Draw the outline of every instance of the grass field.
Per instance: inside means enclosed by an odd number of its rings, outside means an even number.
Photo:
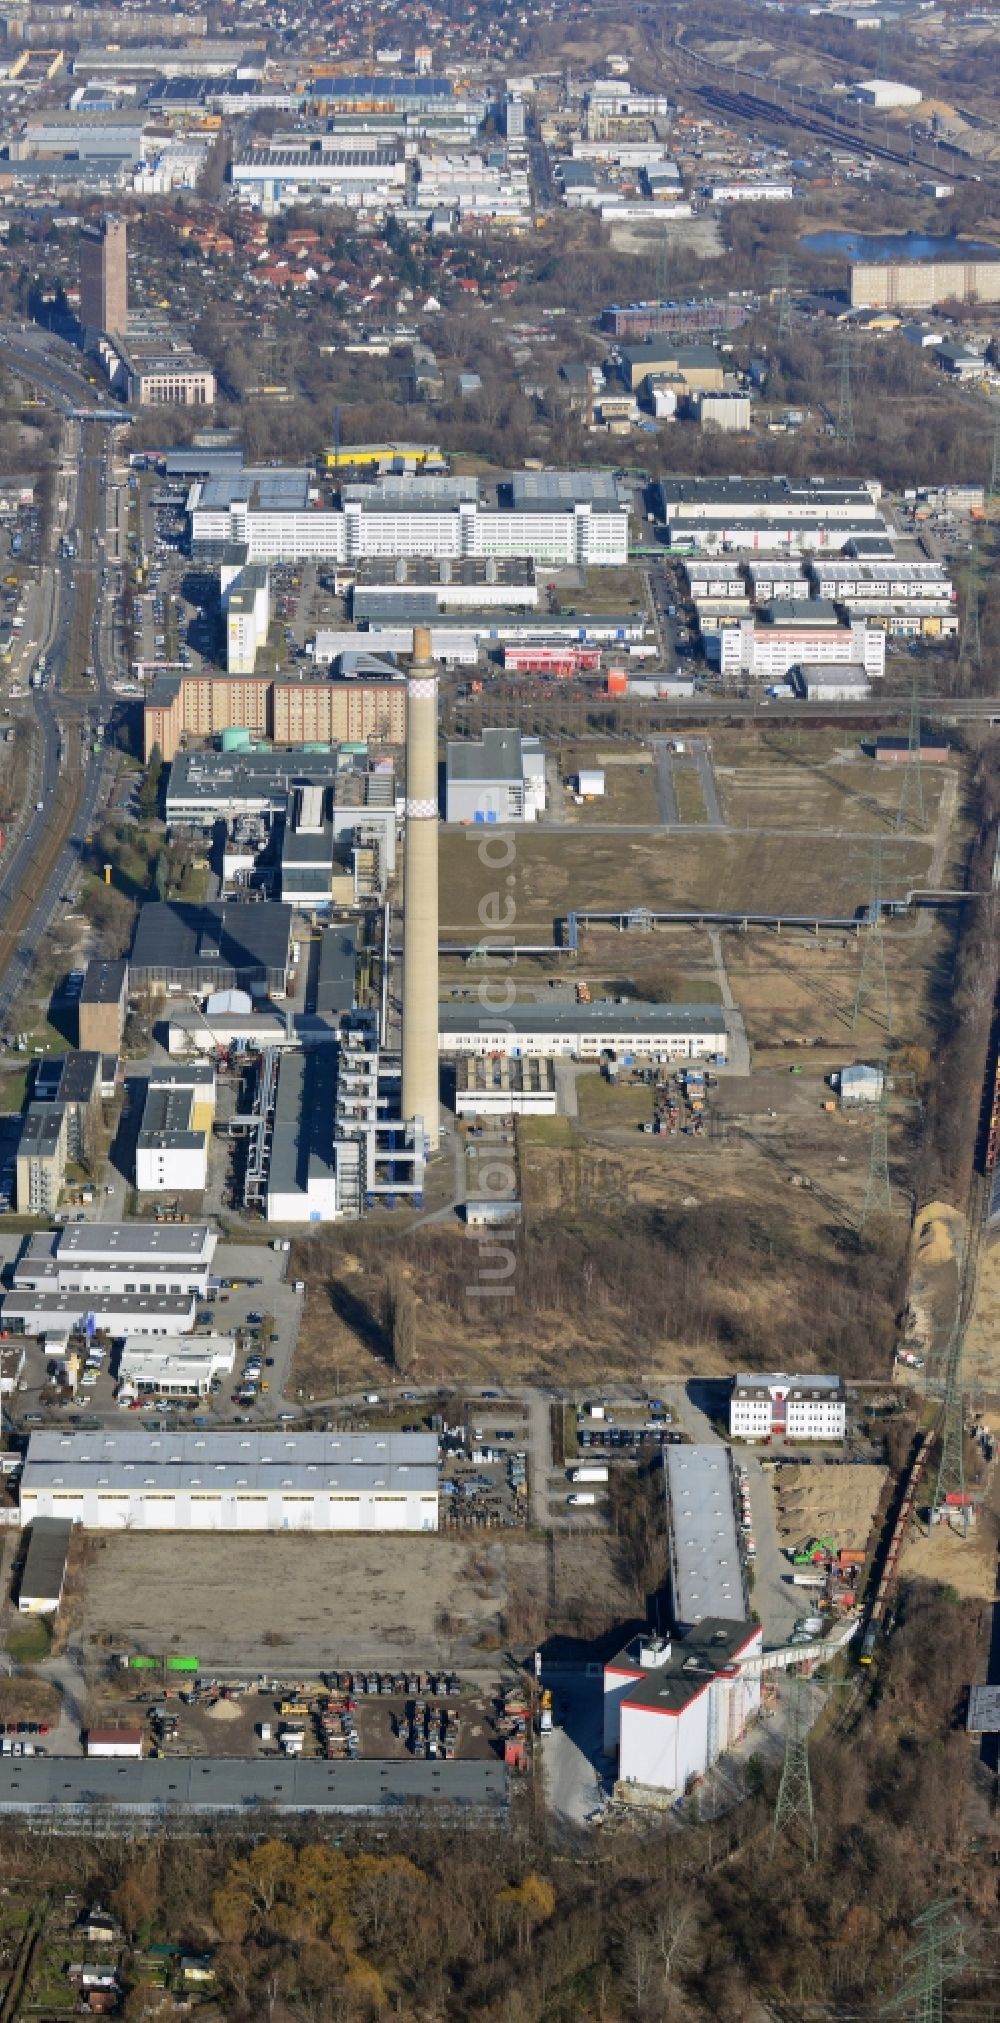
[[[693,766],[675,763],[672,772],[673,785],[680,824],[699,824],[707,822],[707,813],[700,776]]]
[[[596,1074],[578,1077],[577,1094],[580,1122],[584,1129],[598,1129],[606,1127],[633,1127],[652,1119],[653,1110],[652,1091],[648,1086],[638,1085],[615,1086]]]
[[[572,780],[581,767],[603,766],[605,782],[605,795],[576,805],[572,792],[564,790],[563,799],[567,823],[656,824],[659,819],[654,766],[651,754],[643,764],[616,764],[607,760],[607,754],[596,759],[592,750],[571,749],[560,754],[561,778]]]

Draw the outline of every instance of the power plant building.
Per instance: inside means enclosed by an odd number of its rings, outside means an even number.
[[[762,1651],[762,1629],[748,1620],[707,1617],[683,1635],[669,1639],[646,1634],[635,1639],[604,1668],[604,1746],[606,1754],[617,1757],[618,1787],[625,1800],[648,1793],[683,1796],[740,1738],[761,1707],[760,1667],[745,1664]]]
[[[450,823],[477,824],[532,822],[544,813],[546,796],[545,753],[541,740],[516,730],[487,728],[480,739],[448,742],[446,753],[445,779],[446,793],[446,820]]]
[[[271,902],[254,904],[217,901],[202,906],[183,902],[151,902],[139,911],[131,960],[131,977],[134,988],[161,995],[201,993],[240,988],[253,996],[284,997],[286,990],[290,959],[292,911],[289,906]]]

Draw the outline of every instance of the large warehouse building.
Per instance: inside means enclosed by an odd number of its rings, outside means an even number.
[[[691,1630],[710,1617],[742,1622],[748,1613],[737,1527],[733,1477],[729,1451],[721,1444],[667,1446],[665,1456],[670,1533],[670,1572],[674,1624],[683,1631]]]
[[[256,1432],[248,1430],[157,1434],[129,1430],[32,1434],[19,1490],[22,1525],[41,1515],[68,1518],[92,1529],[252,1531],[435,1531],[438,1526],[438,1446],[433,1434]]]
[[[445,1055],[569,1058],[597,1061],[606,1056],[621,1060],[634,1055],[649,1059],[712,1059],[724,1061],[729,1049],[725,1013],[719,1005],[621,1004],[608,1000],[559,1006],[523,1003],[501,1012],[473,1004],[443,1003],[439,1010],[439,1049]]]

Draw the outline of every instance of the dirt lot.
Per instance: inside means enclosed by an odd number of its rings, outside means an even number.
[[[514,905],[512,932],[551,930],[553,921],[575,907],[686,907],[808,910],[812,908],[850,916],[869,899],[872,879],[872,845],[866,837],[844,835],[836,848],[791,846],[788,836],[707,830],[703,833],[593,834],[581,827],[510,834],[515,854],[501,871],[479,860],[480,834],[443,832],[440,846],[442,931],[480,931],[478,906],[502,887]],[[932,854],[931,842],[885,832],[883,846],[885,891],[902,891],[926,880]]]
[[[913,1530],[902,1555],[901,1573],[904,1578],[922,1578],[939,1582],[951,1588],[961,1597],[994,1601],[997,1593],[997,1526],[995,1518],[988,1515],[966,1540],[945,1525],[940,1525],[929,1535]]]
[[[111,1642],[126,1641],[136,1652],[197,1654],[203,1666],[310,1675],[331,1669],[420,1667],[490,1668],[506,1633],[528,1643],[552,1625],[569,1632],[586,1618],[598,1633],[631,1611],[614,1569],[612,1542],[600,1537],[559,1539],[550,1552],[543,1541],[465,1541],[441,1537],[356,1537],[218,1536],[134,1533],[100,1538],[87,1577],[82,1640],[93,1658]]]
[[[877,764],[858,742],[838,733],[788,730],[760,734],[758,740],[725,732],[712,738],[712,749],[723,812],[728,822],[743,827],[814,828],[819,831],[868,833],[894,832],[905,767]],[[932,834],[947,790],[947,818],[953,813],[962,764],[960,758],[953,767],[928,766],[923,769],[923,791],[928,831]]]
[[[866,1465],[828,1466],[815,1463],[798,1466],[785,1464],[774,1477],[776,1525],[781,1545],[798,1548],[814,1537],[830,1537],[840,1549],[863,1550],[867,1545],[877,1507],[887,1477],[884,1468]]]

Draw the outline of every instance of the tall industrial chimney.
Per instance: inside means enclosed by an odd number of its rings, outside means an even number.
[[[405,887],[404,898],[402,1049],[402,1118],[421,1117],[430,1152],[439,1146],[438,931],[438,678],[431,654],[432,640],[428,627],[414,627],[413,660],[407,686]]]

